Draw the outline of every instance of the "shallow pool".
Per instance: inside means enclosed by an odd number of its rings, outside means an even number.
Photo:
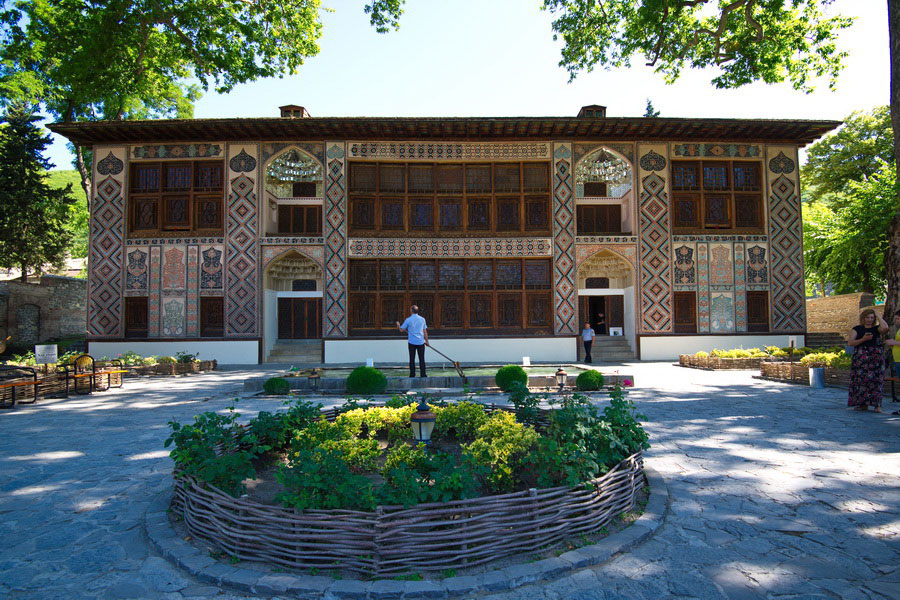
[[[457,372],[453,366],[445,362],[443,363],[432,363],[427,365],[427,373],[428,377],[458,376]],[[500,366],[481,366],[465,367],[461,368],[466,376],[488,376],[496,374]],[[353,369],[347,368],[326,368],[319,371],[320,377],[346,378]],[[559,367],[560,366],[543,366],[525,367],[526,372],[530,375],[554,375]],[[409,373],[408,368],[400,367],[387,367],[378,369],[388,377],[407,377]],[[584,369],[571,365],[562,365],[568,374],[578,374]]]

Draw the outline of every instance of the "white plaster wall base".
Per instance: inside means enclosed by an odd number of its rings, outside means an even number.
[[[571,363],[576,360],[576,339],[572,336],[556,338],[459,338],[434,340],[434,346],[448,356],[461,363],[477,362],[489,364],[499,364],[504,363],[521,364],[522,357],[527,356],[534,362],[550,362]],[[406,364],[408,360],[408,346],[405,337],[394,340],[325,340],[325,362],[331,364],[353,363],[365,364],[366,359],[373,358],[376,366],[380,364]],[[439,364],[448,362],[432,350],[426,349],[426,364]]]
[[[176,352],[199,353],[199,360],[216,360],[220,364],[258,364],[258,342],[254,340],[212,341],[156,341],[130,340],[121,342],[90,341],[88,346],[90,354],[98,359],[102,357],[114,358],[128,351],[132,351],[142,356],[174,356]]]
[[[792,338],[795,340],[795,347],[802,347],[805,343],[805,336],[801,335],[769,334],[757,334],[753,335],[717,336],[675,336],[641,337],[641,360],[649,361],[656,360],[677,360],[679,354],[690,354],[700,351],[710,351],[717,348],[725,350],[739,348],[762,348],[770,346],[788,347]]]

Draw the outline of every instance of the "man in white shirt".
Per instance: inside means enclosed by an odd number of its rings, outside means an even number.
[[[426,320],[418,314],[419,308],[415,304],[411,308],[411,313],[401,325],[398,320],[396,323],[401,332],[407,332],[408,336],[408,342],[410,377],[415,377],[415,355],[418,354],[420,369],[420,377],[426,377],[426,369],[424,357],[425,346],[429,344],[427,330]]]

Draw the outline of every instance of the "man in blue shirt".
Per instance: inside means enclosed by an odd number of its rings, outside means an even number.
[[[419,308],[415,304],[411,308],[411,314],[401,325],[398,320],[396,323],[401,332],[407,332],[408,336],[409,365],[410,371],[410,377],[415,377],[415,355],[418,354],[420,369],[420,377],[426,377],[426,369],[424,357],[425,346],[429,344],[427,330],[426,320],[418,314]]]

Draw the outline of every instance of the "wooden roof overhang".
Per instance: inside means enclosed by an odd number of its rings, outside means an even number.
[[[842,121],[681,118],[644,118],[622,117],[590,118],[553,117],[377,118],[362,117],[286,118],[267,118],[105,121],[49,124],[48,129],[80,145],[128,143],[161,143],[219,141],[288,141],[321,140],[403,141],[410,140],[500,141],[558,140],[575,141],[666,141],[788,143],[802,146],[810,143],[840,125]]]

